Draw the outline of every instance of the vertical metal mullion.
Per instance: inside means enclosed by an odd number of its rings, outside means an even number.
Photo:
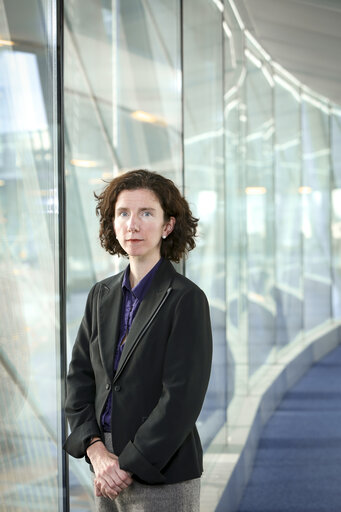
[[[225,8],[221,15],[221,30],[222,52],[221,58],[222,72],[222,96],[221,100],[222,116],[222,150],[223,172],[223,207],[224,223],[223,221],[224,229],[224,271],[225,269],[224,282],[225,316],[225,342],[228,343],[227,331],[228,333],[228,317],[227,313],[228,309],[228,288],[227,284],[228,274],[228,262],[227,253],[228,249],[227,244],[227,174],[226,151],[226,128],[225,105],[225,92],[226,88],[225,73],[226,58],[225,47],[225,41],[224,28],[223,24],[225,20]],[[228,409],[228,398],[229,394],[228,383],[228,379],[226,379],[225,392],[225,402],[226,406],[225,413],[225,444],[228,445],[229,429],[227,413]],[[226,358],[226,374],[228,369],[228,355]]]
[[[184,132],[184,115],[185,111],[184,106],[184,30],[183,7],[183,0],[178,0],[180,8],[179,7],[180,17],[180,54],[181,76],[181,142],[182,164],[181,174],[182,184],[181,182],[182,189],[182,193],[185,194],[185,155]],[[184,257],[182,263],[182,271],[185,276],[186,273],[186,265]]]
[[[278,326],[277,309],[279,289],[279,278],[277,252],[278,247],[277,228],[277,209],[276,204],[277,182],[277,160],[278,156],[276,153],[277,134],[276,129],[276,110],[275,91],[275,87],[271,87],[271,96],[273,125],[272,146],[272,193],[273,221],[272,231],[273,241],[273,257],[274,259],[273,264],[274,278],[275,300],[274,336],[275,358],[277,362],[278,342]],[[271,73],[273,69],[271,65]]]
[[[61,426],[61,439],[63,443],[67,434],[67,423],[64,410],[67,363],[66,311],[66,209],[65,186],[65,175],[64,171],[65,163],[64,140],[64,125],[65,121],[64,116],[64,0],[56,0],[56,7],[57,39],[56,43],[57,55],[57,128],[58,140],[57,144],[58,152],[58,185],[59,223],[58,235],[59,237],[59,308],[60,330],[60,366]],[[65,451],[62,451],[61,456],[62,486],[62,512],[69,512],[70,508],[69,493],[69,472],[68,457]]]
[[[300,259],[301,281],[302,302],[301,311],[301,329],[303,341],[305,338],[305,329],[306,325],[305,312],[305,244],[304,235],[302,231],[303,219],[303,194],[301,194],[300,201]],[[301,100],[299,105],[299,137],[300,159],[300,183],[302,187],[304,185],[305,173],[303,153],[303,111],[302,92],[302,88],[300,85],[299,90],[299,95]]]
[[[334,249],[332,227],[334,213],[333,210],[333,190],[335,187],[335,176],[333,164],[333,156],[332,149],[333,135],[332,110],[330,102],[328,105],[328,131],[329,153],[329,236],[330,258],[330,279],[331,283],[330,290],[330,313],[332,321],[335,321],[336,316],[335,312],[334,303],[334,296],[335,274],[335,266]]]
[[[247,302],[245,307],[246,311],[245,315],[246,321],[245,338],[246,346],[245,351],[246,373],[245,377],[246,387],[246,395],[250,395],[249,364],[250,360],[249,311],[249,278],[250,274],[249,269],[249,246],[248,223],[248,209],[247,198],[245,190],[249,182],[249,170],[247,166],[247,155],[248,149],[246,143],[246,137],[249,131],[249,119],[248,90],[248,83],[249,73],[245,56],[245,51],[247,47],[245,33],[243,30],[242,37],[242,64],[245,70],[245,78],[244,80],[242,94],[243,105],[245,105],[247,121],[243,124],[239,119],[240,135],[241,140],[240,144],[243,148],[242,163],[242,171],[240,175],[242,181],[241,192],[241,196],[243,199],[243,237],[244,241],[243,246],[244,253],[243,274],[244,281],[242,293],[243,299]]]

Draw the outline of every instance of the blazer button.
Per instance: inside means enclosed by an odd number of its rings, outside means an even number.
[[[110,388],[110,384],[106,384],[106,389],[109,390]]]
[[[115,393],[116,392],[119,392],[121,390],[121,386],[120,385],[116,385],[114,388]]]

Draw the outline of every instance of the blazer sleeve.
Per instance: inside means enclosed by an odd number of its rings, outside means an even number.
[[[91,337],[95,335],[96,327],[96,314],[95,299],[97,295],[97,288],[96,284],[90,291],[88,296],[84,315],[73,347],[72,356],[66,381],[66,391],[65,412],[71,429],[71,433],[64,444],[64,449],[71,455],[77,458],[80,458],[86,455],[86,449],[90,438],[94,436],[101,436],[101,432],[96,420],[95,407],[95,398],[96,390],[95,379],[89,353],[89,346]]]
[[[156,406],[146,420],[137,431],[133,441],[128,443],[119,456],[119,462],[121,468],[132,472],[145,481],[153,483],[161,483],[165,480],[161,471],[192,431],[201,410],[209,380],[212,356],[212,336],[208,302],[204,293],[197,287],[192,287],[182,295],[176,306],[172,328],[168,341],[163,376],[163,387],[161,396]]]

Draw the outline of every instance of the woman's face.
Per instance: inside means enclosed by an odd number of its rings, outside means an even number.
[[[156,195],[150,189],[137,189],[135,190],[124,190],[118,196],[115,207],[115,214],[113,222],[116,237],[121,246],[130,257],[139,260],[154,262],[158,261],[160,257],[160,250],[162,237],[170,234],[176,222],[173,216],[166,222],[164,218],[164,212]]]

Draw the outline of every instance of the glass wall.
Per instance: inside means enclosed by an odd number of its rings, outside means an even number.
[[[303,196],[302,207],[302,231],[304,242],[303,264],[304,272],[304,327],[307,331],[331,318],[332,314],[331,301],[331,245],[330,222],[331,216],[330,199],[331,189],[330,185],[331,173],[330,158],[329,109],[315,102],[313,97],[304,94],[302,100],[302,145],[303,169],[302,186],[306,192]]]
[[[92,283],[116,272],[127,265],[127,259],[109,257],[100,246],[98,239],[98,220],[95,215],[93,192],[101,190],[107,180],[114,177],[120,169],[139,168],[160,171],[182,187],[182,114],[180,2],[173,0],[144,2],[140,0],[116,1],[69,0],[65,6],[65,79],[66,183],[68,230],[68,296],[67,307],[68,347],[70,352],[83,311],[87,294]],[[93,491],[88,464],[70,460],[71,507],[84,510],[91,508]]]
[[[58,184],[57,127],[56,14],[54,2],[33,0],[0,0],[0,267],[1,299],[0,319],[0,511],[57,511],[63,495],[59,482],[62,478],[61,465],[61,436],[60,431],[61,395],[59,345],[58,252]]]
[[[213,368],[212,376],[203,409],[198,422],[203,446],[207,447],[213,436],[225,422],[227,405],[226,366],[227,358],[225,337],[226,311],[225,288],[225,228],[223,134],[224,129],[222,111],[223,84],[222,61],[223,56],[222,31],[216,29],[222,24],[222,14],[212,2],[194,0],[183,3],[183,46],[184,60],[183,64],[184,146],[184,166],[185,194],[191,206],[193,214],[199,218],[199,233],[196,249],[191,253],[185,267],[186,275],[204,289],[209,300],[214,339]]]
[[[275,200],[275,240],[276,262],[276,344],[279,350],[294,341],[300,342],[302,338],[303,320],[303,255],[301,230],[302,222],[302,205],[305,195],[309,190],[302,187],[301,136],[300,101],[299,90],[297,84],[290,84],[278,75],[274,75],[274,100],[275,138],[274,155],[275,159],[274,178]]]
[[[212,376],[206,400],[198,423],[204,447],[213,453],[217,448],[212,438],[220,431],[225,431],[224,440],[237,422],[241,400],[252,392],[259,379],[276,364],[282,353],[304,346],[306,334],[333,320],[331,267],[337,275],[337,260],[331,258],[332,239],[330,234],[331,146],[328,104],[314,95],[273,61],[245,29],[234,3],[208,0],[165,1],[71,0],[66,4],[65,29],[66,172],[68,227],[68,344],[70,350],[82,314],[87,292],[93,282],[117,271],[127,263],[123,260],[108,257],[99,246],[93,192],[102,189],[104,182],[122,169],[142,167],[158,171],[172,178],[185,193],[195,215],[200,218],[200,232],[196,249],[180,269],[204,289],[209,299],[214,335],[214,356]],[[86,465],[71,460],[71,494],[73,507],[84,507],[92,493]],[[336,114],[333,127],[333,147],[341,135]],[[333,213],[335,227],[339,221],[336,198]],[[338,291],[334,288],[334,310],[338,309]]]
[[[224,18],[223,25],[224,47],[224,111],[225,181],[226,253],[225,264],[227,273],[226,286],[226,328],[227,363],[227,385],[228,405],[234,404],[236,397],[247,393],[248,385],[248,350],[247,337],[248,329],[247,300],[248,280],[246,250],[247,252],[246,213],[246,197],[245,193],[246,183],[245,163],[246,145],[246,107],[243,84],[246,76],[244,64],[243,46],[244,42],[242,34],[234,18],[227,22]],[[228,412],[228,425],[234,420],[229,407]]]
[[[196,249],[177,268],[204,289],[209,300],[214,338],[213,368],[208,393],[198,424],[205,451],[205,472],[202,494],[205,512],[214,509],[226,479],[214,457],[227,450],[241,415],[243,399],[252,395],[261,379],[270,375],[283,354],[301,350],[316,331],[341,320],[341,262],[340,258],[341,222],[341,110],[312,92],[271,59],[245,27],[233,0],[68,0],[64,6],[64,107],[66,232],[58,233],[63,207],[58,198],[64,193],[57,147],[58,74],[57,69],[57,0],[0,0],[0,277],[2,294],[0,320],[0,398],[3,412],[0,421],[1,512],[37,510],[64,511],[62,482],[70,481],[70,510],[93,511],[93,492],[87,463],[69,458],[69,474],[62,465],[60,376],[66,368],[59,355],[65,347],[70,354],[90,286],[126,266],[124,258],[112,258],[100,248],[94,196],[121,169],[144,168],[157,171],[174,180],[189,200],[194,215],[201,219]],[[67,287],[66,304],[59,304],[60,237],[66,244]],[[59,315],[65,306],[66,320]]]
[[[245,186],[246,230],[247,258],[246,262],[248,274],[247,286],[248,330],[248,372],[250,376],[263,365],[273,362],[273,352],[276,342],[275,320],[276,316],[275,291],[274,216],[274,181],[273,174],[274,160],[273,147],[274,127],[273,104],[273,88],[269,86],[267,77],[253,48],[249,41],[246,41],[244,69],[247,71],[244,86],[244,96],[246,107],[242,121],[246,124],[245,137]]]
[[[334,318],[341,318],[341,143],[341,109],[334,108],[330,119],[331,137],[331,167],[332,171],[331,182],[331,204],[332,210],[331,217],[332,255],[332,300],[333,298],[332,306]]]

